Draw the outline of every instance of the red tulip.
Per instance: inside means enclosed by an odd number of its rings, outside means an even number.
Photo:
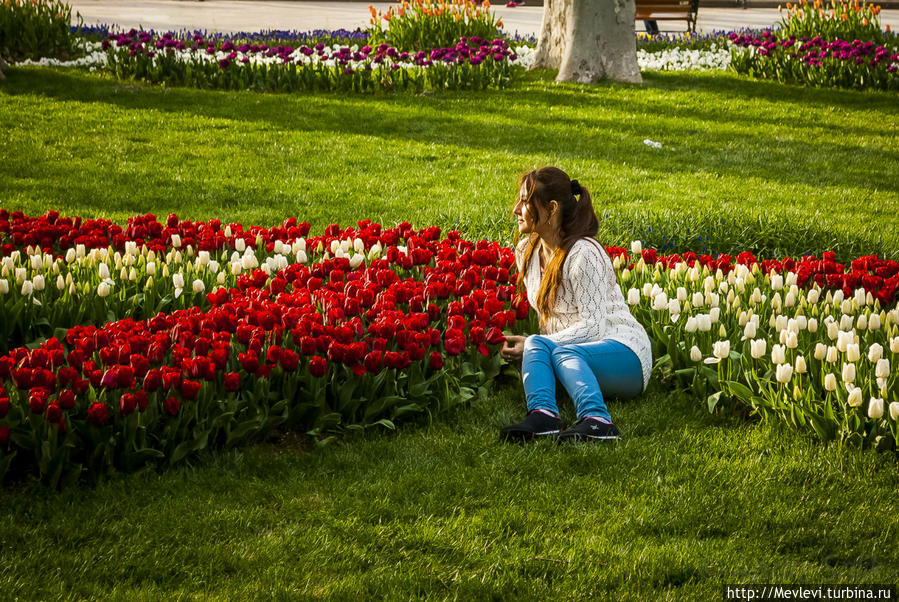
[[[101,428],[105,426],[109,423],[110,419],[108,408],[103,402],[94,402],[88,410],[88,417],[92,425],[98,428]]]
[[[224,375],[224,387],[227,392],[234,392],[238,391],[240,387],[241,375],[235,372],[229,372]]]
[[[171,416],[177,416],[180,408],[181,402],[178,398],[173,397],[169,397],[164,400],[163,405],[164,411]]]
[[[311,375],[317,377],[323,377],[327,370],[327,362],[324,358],[317,356],[313,356],[309,361],[309,370]]]
[[[197,396],[199,392],[201,387],[201,383],[195,381],[185,380],[181,384],[181,388],[180,388],[182,396],[187,400],[194,400]]]

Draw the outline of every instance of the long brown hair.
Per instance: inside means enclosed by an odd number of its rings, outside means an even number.
[[[580,184],[573,185],[569,175],[556,167],[545,167],[525,174],[519,178],[519,191],[524,184],[527,190],[526,207],[535,220],[549,219],[549,203],[555,199],[561,212],[560,231],[561,245],[545,269],[537,295],[537,309],[543,322],[554,313],[555,298],[562,279],[564,262],[571,247],[580,239],[587,238],[595,240],[600,225],[592,205],[591,197],[586,187]],[[530,235],[517,282],[517,293],[524,296],[524,278],[541,237],[535,232]]]

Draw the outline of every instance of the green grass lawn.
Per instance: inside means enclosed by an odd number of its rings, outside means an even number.
[[[10,599],[312,598],[579,599],[720,600],[724,583],[895,583],[899,569],[896,456],[823,445],[782,425],[708,414],[699,400],[656,383],[641,399],[609,404],[624,439],[614,445],[502,445],[497,430],[524,414],[520,385],[506,381],[471,406],[388,433],[373,430],[321,449],[294,433],[162,474],[136,474],[53,494],[29,482],[0,491],[0,593]],[[797,88],[722,75],[648,75],[644,86],[556,86],[542,73],[504,91],[408,96],[267,95],[147,88],[67,71],[13,69],[0,87],[0,206],[39,214],[52,207],[65,213],[122,220],[139,211],[271,225],[293,214],[316,227],[365,218],[462,229],[467,236],[511,239],[509,211],[517,174],[538,165],[558,164],[593,190],[608,243],[640,238],[681,250],[744,250],[795,254],[835,248],[844,256],[873,252],[899,257],[899,96]],[[644,138],[663,142],[662,150],[643,145]]]
[[[511,240],[510,208],[518,173],[547,164],[559,165],[593,190],[607,245],[639,238],[668,250],[757,251],[768,256],[837,250],[842,257],[874,252],[899,257],[899,229],[894,227],[899,205],[899,105],[896,94],[819,90],[749,80],[729,75],[649,75],[645,86],[551,84],[548,77],[529,75],[523,83],[501,91],[410,96],[269,95],[144,87],[72,72],[31,69],[14,70],[0,89],[0,125],[7,134],[0,139],[0,196],[5,204],[40,214],[50,205],[73,212],[122,219],[139,212],[171,213],[194,219],[220,218],[269,225],[293,214],[319,228],[334,220],[350,224],[363,217],[391,224],[401,221],[459,227],[469,235]],[[663,143],[661,150],[644,145],[645,138]]]

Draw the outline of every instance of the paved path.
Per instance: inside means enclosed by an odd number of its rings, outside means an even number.
[[[283,1],[273,0],[209,0],[202,2],[175,0],[69,0],[74,12],[80,13],[86,24],[112,24],[125,28],[141,26],[158,30],[203,29],[222,32],[253,31],[276,29],[308,31],[313,29],[364,28],[369,24],[369,2]],[[779,20],[777,9],[701,8],[698,17],[699,32],[728,31],[745,27],[768,27]],[[498,5],[492,9],[502,18],[505,32],[536,35],[540,27],[543,8],[525,6],[513,8]],[[881,25],[889,24],[894,30],[899,28],[899,10],[883,10],[881,17]],[[683,23],[670,22],[662,25],[683,31]],[[382,11],[393,2],[370,2]],[[642,22],[637,22],[637,30],[642,29]]]

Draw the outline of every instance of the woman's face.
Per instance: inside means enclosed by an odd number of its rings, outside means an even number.
[[[536,216],[532,215],[529,209],[527,201],[527,182],[523,183],[519,192],[518,200],[512,212],[517,216],[518,229],[520,234],[529,234],[534,232],[534,227],[536,223]]]

